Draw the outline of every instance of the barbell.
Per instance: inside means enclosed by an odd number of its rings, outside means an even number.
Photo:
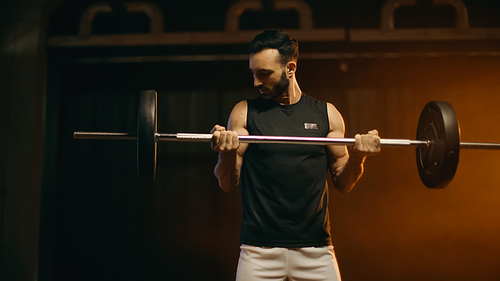
[[[460,128],[453,108],[448,102],[440,101],[431,101],[423,108],[418,122],[416,140],[402,139],[390,139],[382,138],[380,142],[381,146],[408,147],[416,147],[416,159],[418,171],[423,184],[429,188],[444,188],[450,183],[455,174],[459,160],[460,149],[500,149],[500,143],[472,142],[460,142]],[[153,90],[145,90],[140,92],[138,107],[137,133],[89,132],[74,131],[74,139],[81,139],[137,140],[137,170],[138,180],[142,182],[154,182],[156,174],[157,142],[162,141],[199,142],[211,142],[212,134],[181,133],[167,134],[157,132],[157,93]],[[246,143],[296,144],[305,145],[354,145],[354,138],[305,137],[286,136],[239,135],[239,142]]]

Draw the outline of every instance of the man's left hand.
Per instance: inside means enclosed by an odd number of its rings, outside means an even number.
[[[372,130],[365,134],[356,134],[354,138],[355,138],[355,143],[351,152],[353,154],[359,157],[362,157],[379,154],[380,150],[380,138],[377,130]]]

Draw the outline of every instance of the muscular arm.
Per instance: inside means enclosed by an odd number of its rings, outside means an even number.
[[[239,143],[238,135],[249,135],[246,127],[247,105],[247,101],[242,101],[234,106],[229,118],[227,131],[223,126],[216,125],[212,131],[213,135],[212,145],[212,149],[219,152],[218,161],[214,170],[214,174],[218,179],[220,187],[227,192],[231,191],[233,187],[237,186],[239,183],[241,169],[243,161],[243,156],[248,146],[246,143]]]
[[[350,156],[347,149],[345,146],[327,146],[327,151],[329,162],[329,166],[333,181],[334,187],[344,194],[350,191],[363,174],[364,167],[364,163],[366,156],[376,154],[379,152],[380,140],[376,131],[371,131],[366,135],[356,135],[356,141]],[[327,137],[343,138],[345,129],[343,118],[333,105],[328,103],[327,107],[330,126],[330,131]]]

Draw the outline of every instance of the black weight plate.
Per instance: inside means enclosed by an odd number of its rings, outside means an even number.
[[[157,123],[157,93],[153,90],[142,90],[139,97],[138,111],[137,134],[137,170],[138,180],[142,182],[154,182],[156,173],[157,141],[156,143]]]
[[[417,128],[417,140],[421,140],[430,141],[428,146],[416,147],[416,156],[418,171],[421,179],[425,186],[429,188],[444,188],[450,183],[454,176],[456,171],[459,159],[460,143],[460,131],[458,122],[453,108],[449,103],[442,101],[430,101],[424,108],[420,116]]]

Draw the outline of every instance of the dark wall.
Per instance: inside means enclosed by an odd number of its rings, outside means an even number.
[[[164,54],[170,51],[183,54],[182,48],[106,48],[70,50],[58,49],[45,50],[45,31],[50,18],[54,35],[72,34],[76,31],[54,19],[73,21],[85,5],[79,4],[70,9],[69,1],[26,1],[6,3],[1,12],[0,93],[0,218],[1,280],[200,280],[232,280],[237,268],[241,204],[238,190],[228,193],[221,192],[212,173],[217,157],[206,144],[159,143],[157,181],[150,185],[136,183],[135,143],[131,141],[76,141],[70,136],[74,130],[135,131],[138,91],[145,89],[158,90],[159,132],[208,132],[215,123],[225,124],[231,108],[237,101],[256,95],[246,61],[127,63],[88,63],[77,58],[99,56]],[[367,161],[365,174],[354,190],[344,195],[332,190],[330,197],[330,215],[335,248],[343,280],[499,280],[497,256],[500,252],[499,196],[497,187],[500,179],[496,170],[500,165],[496,151],[463,150],[455,179],[446,190],[425,189],[418,177],[413,148],[388,148]],[[463,141],[499,141],[500,134],[496,128],[499,122],[500,58],[484,52],[498,50],[499,41],[483,41],[478,44],[459,42],[416,44],[352,44],[302,45],[303,54],[323,50],[347,52],[355,50],[377,51],[456,50],[460,48],[484,53],[478,56],[456,55],[452,56],[381,59],[347,59],[341,69],[337,60],[300,59],[297,77],[303,91],[317,98],[334,103],[346,119],[346,137],[377,127],[382,137],[414,139],[420,109],[430,100],[447,100],[454,106],[460,122]],[[322,27],[377,27],[378,9],[383,1],[368,1],[355,13],[357,3],[343,4],[336,2],[336,20],[330,22],[327,11],[331,1],[308,1],[317,13],[316,24]],[[471,23],[477,26],[496,26],[495,9],[480,10],[478,2],[464,1],[470,7]],[[191,15],[194,28],[201,26],[197,11]],[[205,48],[189,46],[187,53],[208,52]],[[208,51],[224,53],[227,46],[211,46]],[[244,53],[244,46],[232,46],[226,52]],[[223,21],[214,21],[207,30],[217,30]]]
[[[0,280],[35,280],[37,273],[38,240],[40,196],[43,156],[45,77],[45,65],[44,44],[45,32],[44,13],[45,1],[26,1],[3,1],[0,13],[0,230]]]
[[[136,131],[138,93],[143,89],[156,89],[158,93],[158,132],[209,132],[215,123],[225,124],[231,105],[242,99],[251,97],[253,92],[238,91],[251,77],[234,70],[247,71],[247,62],[229,62],[224,64],[216,63],[178,63],[67,65],[61,68],[59,91],[60,97],[56,154],[54,172],[56,176],[53,187],[44,187],[44,193],[53,193],[53,237],[49,238],[54,247],[41,254],[53,256],[52,276],[56,280],[106,280],[118,278],[128,280],[145,278],[152,279],[168,276],[177,280],[195,280],[200,271],[204,272],[207,280],[232,280],[238,255],[239,225],[239,200],[237,191],[226,195],[218,186],[212,171],[218,156],[205,144],[159,143],[158,154],[157,179],[153,185],[138,184],[136,177],[136,149],[134,141],[84,141],[71,139],[74,130],[118,131],[131,132]],[[220,75],[222,69],[228,69],[228,75]],[[196,271],[190,268],[191,261],[196,264]]]

